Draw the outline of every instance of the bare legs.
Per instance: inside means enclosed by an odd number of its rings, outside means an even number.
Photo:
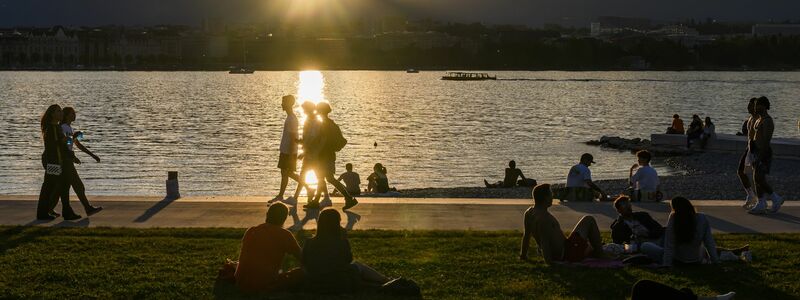
[[[571,234],[577,234],[588,241],[591,246],[591,249],[587,249],[587,251],[592,251],[591,255],[596,257],[602,255],[602,239],[595,219],[591,216],[584,216],[576,225],[573,230]]]

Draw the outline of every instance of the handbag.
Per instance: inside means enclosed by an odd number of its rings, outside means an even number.
[[[56,150],[58,158],[58,164],[48,163],[47,163],[45,167],[46,173],[48,175],[54,175],[58,176],[62,174],[62,168],[61,163],[62,161],[61,152],[58,148],[58,140],[57,135],[56,137],[58,131],[56,130],[53,135],[54,138],[56,143]]]

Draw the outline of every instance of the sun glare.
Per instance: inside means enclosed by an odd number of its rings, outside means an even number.
[[[318,181],[315,173],[313,172],[315,171],[308,171],[306,174],[305,179],[305,183],[310,186],[314,186],[316,188]]]
[[[324,100],[324,79],[323,74],[319,71],[311,70],[309,71],[303,71],[299,72],[299,79],[297,85],[297,90],[298,98],[300,103],[310,101],[314,103],[318,103]]]

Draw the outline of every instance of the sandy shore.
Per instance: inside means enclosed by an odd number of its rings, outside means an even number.
[[[680,195],[693,199],[719,200],[744,199],[744,193],[736,173],[736,168],[741,154],[727,153],[697,153],[692,155],[671,157],[665,159],[667,164],[683,172],[687,175],[660,176],[661,184],[666,198]],[[476,187],[440,188],[427,188],[403,190],[395,197],[424,198],[428,197],[445,198],[494,198],[517,199],[530,199],[531,193],[529,188],[493,189],[481,187],[482,183],[476,182]],[[775,190],[787,200],[800,200],[800,160],[776,158],[772,165],[772,171],[768,179]],[[627,187],[627,179],[617,180],[600,180],[596,182],[599,186],[612,195],[625,191]]]

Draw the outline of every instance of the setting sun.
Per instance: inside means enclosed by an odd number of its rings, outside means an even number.
[[[300,103],[310,101],[314,103],[318,103],[325,100],[324,93],[324,79],[323,75],[320,71],[312,70],[307,71],[301,71],[298,76],[297,89],[298,98]]]

